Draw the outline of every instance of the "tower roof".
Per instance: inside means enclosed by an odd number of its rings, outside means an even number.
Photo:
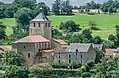
[[[49,21],[47,17],[42,13],[40,13],[31,21]]]

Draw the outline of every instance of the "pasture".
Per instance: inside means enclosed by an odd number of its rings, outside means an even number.
[[[99,36],[103,38],[103,39],[107,39],[110,34],[115,34],[115,28],[114,30],[115,25],[119,24],[119,14],[111,15],[106,14],[94,15],[76,14],[78,15],[70,16],[59,16],[51,15],[53,16],[48,16],[49,20],[52,22],[52,26],[55,27],[59,26],[61,22],[66,22],[64,21],[72,20],[74,21],[82,27],[82,29],[89,28],[89,21],[95,21],[98,27],[99,27],[103,30],[99,31],[91,31],[93,32],[93,36]],[[13,33],[12,30],[11,26],[12,27],[16,25],[16,22],[14,18],[3,18],[5,19],[0,19],[1,22],[2,20],[3,24],[7,26],[6,33],[8,36]]]

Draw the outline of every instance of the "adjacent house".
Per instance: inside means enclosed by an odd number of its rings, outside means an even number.
[[[80,62],[82,64],[86,64],[90,62],[94,62],[96,57],[96,53],[93,47],[93,44],[85,44],[77,43],[73,43],[71,44],[66,48],[61,49],[63,50],[59,50],[54,53],[54,62],[57,63],[62,63],[63,62],[69,64],[75,62]]]

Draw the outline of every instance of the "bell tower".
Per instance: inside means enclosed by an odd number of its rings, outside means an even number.
[[[46,38],[47,39],[51,40],[52,39],[51,30],[51,23],[48,19],[43,13],[40,13],[31,21],[29,29],[29,35],[31,36],[36,35],[40,35]]]

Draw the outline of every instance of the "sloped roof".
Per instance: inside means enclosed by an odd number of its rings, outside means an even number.
[[[6,46],[2,45],[4,46],[0,46],[0,53],[4,53],[4,51],[8,51],[12,50],[12,46],[10,45],[4,45]]]
[[[63,40],[55,40],[56,42],[63,45],[67,45],[67,43]]]
[[[37,35],[33,36],[27,36],[19,40],[14,42],[15,43],[24,43],[24,42],[28,43],[41,42],[51,42],[49,40],[40,35]]]
[[[66,52],[76,52],[77,49],[78,51],[79,52],[88,52],[89,49],[92,44],[91,43],[89,44],[76,43],[74,43],[70,44],[71,45],[67,48]]]
[[[31,21],[49,21],[47,17],[42,13],[40,13]]]
[[[55,51],[55,53],[62,53],[60,54],[66,53],[66,51],[67,47],[60,47],[62,48],[57,48]]]
[[[105,49],[105,56],[113,56],[114,54],[115,49]]]

